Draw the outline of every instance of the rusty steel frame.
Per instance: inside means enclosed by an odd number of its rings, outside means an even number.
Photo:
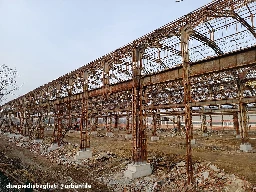
[[[118,116],[126,116],[127,120],[126,131],[133,134],[133,148],[132,159],[134,163],[142,163],[147,161],[146,128],[146,118],[153,112],[170,114],[177,117],[177,123],[180,130],[180,116],[185,117],[186,140],[187,146],[187,168],[188,184],[193,183],[192,152],[191,148],[192,130],[192,117],[196,115],[234,115],[234,124],[237,134],[241,134],[243,143],[248,141],[248,114],[255,114],[256,108],[256,34],[254,29],[255,23],[254,17],[256,13],[256,2],[248,0],[217,0],[196,10],[104,56],[51,82],[40,87],[1,106],[1,119],[0,128],[14,132],[12,116],[17,116],[20,123],[16,127],[17,131],[32,138],[43,138],[45,125],[44,119],[54,117],[55,127],[53,133],[53,141],[61,145],[67,131],[72,128],[72,123],[80,117],[80,124],[81,138],[80,149],[84,150],[90,147],[90,130],[97,130],[98,117],[105,121],[107,131],[111,131],[112,124],[107,121],[115,118],[115,129],[118,125]],[[154,135],[157,128],[154,122]]]

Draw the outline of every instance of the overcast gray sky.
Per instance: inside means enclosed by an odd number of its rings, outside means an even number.
[[[0,64],[4,64],[17,69],[18,73],[17,81],[20,87],[19,91],[15,91],[15,96],[8,97],[8,101],[26,93],[67,73],[84,65],[140,37],[212,1],[210,0],[184,0],[178,3],[173,0],[0,0]]]

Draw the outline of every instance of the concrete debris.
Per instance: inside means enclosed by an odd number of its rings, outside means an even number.
[[[178,165],[176,166],[180,167],[184,167],[185,166],[185,162],[183,161],[176,164]]]
[[[186,186],[187,177],[186,176],[186,167],[183,160],[175,165],[168,173],[158,170],[151,175],[145,177],[139,178],[133,180],[125,178],[121,173],[115,173],[102,175],[97,179],[102,182],[103,182],[115,191],[117,192],[122,191],[144,191],[148,192],[167,191],[189,191],[188,186]],[[236,176],[234,174],[230,175],[221,170],[215,165],[208,162],[194,163],[194,173],[195,185],[191,186],[190,185],[191,191],[222,191],[225,189],[224,191],[245,191],[252,188],[251,184],[244,180],[240,179]]]
[[[75,160],[74,157],[79,150],[79,146],[74,144],[69,143],[63,146],[58,147],[54,150],[48,150],[51,145],[45,141],[39,142],[30,141],[27,137],[10,137],[9,141],[14,142],[19,147],[23,147],[28,149],[34,153],[45,157],[51,161],[61,165],[86,168],[91,171],[92,175],[96,175],[98,181],[105,184],[114,191],[118,192],[123,191],[144,191],[148,192],[167,191],[246,191],[251,190],[252,192],[253,187],[250,183],[233,175],[226,173],[215,165],[208,162],[198,162],[193,164],[193,169],[195,184],[190,186],[191,190],[186,185],[187,180],[186,169],[186,161],[169,161],[162,157],[151,157],[150,163],[153,169],[153,173],[145,177],[137,178],[132,180],[123,176],[124,171],[131,162],[130,160],[125,161],[124,159],[120,158],[114,153],[110,151],[105,152],[101,151],[94,154],[92,158],[79,161]],[[114,167],[110,167],[108,163],[112,158],[117,158],[118,164]],[[70,183],[72,178],[67,178]]]

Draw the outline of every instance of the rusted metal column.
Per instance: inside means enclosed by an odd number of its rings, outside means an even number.
[[[23,131],[24,121],[24,113],[23,106],[21,102],[22,101],[19,101],[18,112],[19,124],[20,134],[23,135]]]
[[[127,134],[131,134],[130,123],[130,115],[128,110],[126,118],[126,132]]]
[[[107,99],[108,99],[109,89],[109,64],[107,62],[103,61],[103,80],[104,94]]]
[[[23,125],[24,132],[23,130],[24,136],[28,136],[28,128],[29,124],[28,126],[29,123],[28,123],[30,116],[29,118],[29,114],[26,110],[25,108],[24,114],[25,112],[24,117],[25,115],[24,122],[24,127]]]
[[[244,143],[248,142],[248,131],[247,116],[246,105],[245,103],[241,103],[239,104],[240,118],[241,133],[242,139],[242,143]]]
[[[62,126],[63,109],[63,104],[60,97],[60,84],[57,84],[57,90],[56,97],[57,101],[54,107],[54,125],[53,138],[53,142],[51,143],[57,143],[59,147],[62,143],[62,130],[63,124]]]
[[[58,104],[57,105],[57,112],[58,110],[57,119],[57,136],[55,142],[59,143],[58,144],[59,147],[62,143],[61,144],[62,130],[62,122],[63,110],[61,106],[61,103],[60,103]]]
[[[44,127],[42,125],[42,121],[43,117],[42,119],[42,113],[40,112],[36,113],[38,114],[37,118],[38,116],[37,123],[36,132],[35,139],[43,139],[44,137]]]
[[[69,83],[68,96],[67,106],[68,112],[68,130],[72,129],[72,113],[71,115],[72,109],[72,102],[71,98],[72,94],[72,89],[73,83],[72,79],[69,79]]]
[[[181,119],[179,115],[177,117],[177,130],[180,134],[181,130]]]
[[[112,114],[110,114],[109,121],[109,128],[108,132],[112,132],[112,122],[113,124]]]
[[[96,116],[95,115],[94,120],[92,128],[92,131],[97,131],[98,125],[98,116]]]
[[[109,128],[108,127],[108,118],[109,117],[105,116],[103,118],[103,126],[106,130],[107,132]]]
[[[36,134],[36,138],[34,139],[43,139],[44,137],[44,131],[43,120],[44,118],[43,119],[44,114],[43,116],[44,111],[43,108],[40,107],[41,102],[42,104],[42,98],[41,98],[42,96],[40,92],[40,97],[39,102],[37,108],[37,119],[38,117],[37,121]]]
[[[26,121],[25,132],[25,136],[28,136],[31,140],[32,138],[31,129],[33,122],[33,118],[30,113],[30,107],[31,106],[27,105],[26,110]]]
[[[191,141],[192,137],[192,116],[190,104],[191,102],[191,94],[190,73],[189,52],[188,46],[189,48],[189,37],[192,32],[192,30],[188,24],[181,29],[181,49],[183,64],[183,77],[184,95],[185,115],[185,121],[186,135],[187,155],[187,179],[188,185],[192,184],[193,180],[192,157]]]
[[[172,120],[173,124],[173,128],[175,128],[175,117],[174,115]]]
[[[88,100],[89,102],[88,87],[88,73],[86,70],[84,73],[84,87],[83,85],[84,90],[82,104],[82,111],[80,123],[80,131],[81,137],[80,148],[81,150],[85,150],[90,148],[90,139],[88,131],[89,129],[89,114],[88,109],[89,111],[89,105]]]
[[[145,125],[144,118],[145,118],[143,109],[142,108],[142,103],[143,105],[142,98],[144,94],[144,93],[141,87],[140,82],[141,75],[142,61],[141,54],[139,49],[134,49],[133,51],[133,55],[132,59],[133,63],[133,82],[134,84],[132,92],[132,123],[133,145],[133,152],[132,157],[133,163],[138,164],[144,162],[146,162],[147,158],[146,142]]]
[[[222,127],[222,132],[224,132],[224,118],[223,113],[221,117]]]
[[[153,111],[153,125],[152,136],[156,136],[157,134],[156,135],[157,123],[157,115],[156,111]]]
[[[118,128],[118,124],[119,118],[117,113],[115,116],[115,123],[114,128],[117,129]]]
[[[207,115],[203,114],[202,123],[202,132],[205,133],[207,132],[206,120],[206,116]]]
[[[9,110],[8,115],[8,129],[10,130],[7,130],[11,133],[15,132],[13,130],[12,124],[11,115],[10,111]]]
[[[236,135],[240,135],[239,125],[238,114],[236,111],[234,114],[233,112],[233,122],[234,128],[236,131]]]
[[[212,132],[212,127],[213,129],[212,124],[212,115],[209,115],[210,121],[210,128]]]

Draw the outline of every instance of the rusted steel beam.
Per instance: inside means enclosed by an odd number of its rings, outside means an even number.
[[[152,111],[153,115],[153,127],[152,136],[156,136],[157,124],[157,114],[155,110],[153,113]]]
[[[193,136],[192,123],[192,116],[190,102],[191,104],[191,90],[190,73],[189,52],[189,48],[188,50],[189,44],[189,36],[191,35],[192,31],[191,27],[189,25],[185,25],[182,29],[181,34],[181,47],[183,66],[183,79],[184,95],[185,115],[185,122],[186,136],[187,156],[187,165],[186,163],[187,169],[187,184],[190,185],[193,183],[193,174],[192,155],[191,140]]]
[[[256,51],[255,46],[251,48],[247,49],[217,57],[202,61],[191,64],[191,71],[190,76],[199,76],[199,75],[228,70],[236,68],[250,66],[255,65],[256,61]],[[161,83],[165,83],[171,81],[182,79],[182,67],[178,67],[176,68],[167,70],[154,75],[141,77],[142,86],[147,86]],[[133,86],[133,81],[131,80],[123,82],[113,85],[109,85],[109,88],[104,87],[97,89],[89,91],[89,97],[94,97],[106,94],[106,88],[107,92],[110,94],[116,93],[122,91],[131,90]],[[71,96],[70,95],[70,100],[81,100],[83,96],[83,93],[79,93]],[[46,102],[41,104],[41,106],[49,105],[47,103],[53,103],[58,101],[56,100]],[[68,96],[64,98],[59,98],[62,102],[66,102],[69,100]]]
[[[203,114],[202,121],[201,129],[205,134],[207,131],[206,118],[206,116],[207,115]]]
[[[126,117],[126,132],[127,134],[131,134],[132,132],[131,128],[130,127],[130,114],[128,110]]]
[[[142,104],[143,104],[142,100],[144,92],[142,89],[140,80],[141,78],[141,74],[142,62],[141,58],[142,54],[141,50],[137,48],[138,49],[134,49],[133,54],[133,82],[134,82],[132,102],[132,123],[133,145],[133,150],[132,157],[133,163],[137,164],[140,163],[147,161],[146,140],[145,124],[144,123],[145,115],[143,110],[142,109]]]
[[[236,135],[240,135],[239,125],[238,114],[236,111],[234,114],[233,112],[233,120],[234,130],[236,130]]]
[[[80,144],[80,148],[81,150],[85,150],[90,148],[89,123],[89,102],[88,85],[88,73],[86,70],[84,73],[84,78],[83,87],[84,91],[82,103],[82,108],[80,122],[80,133],[81,137]],[[91,108],[90,109],[91,111]]]
[[[212,115],[209,115],[210,121],[210,128],[212,131]]]

